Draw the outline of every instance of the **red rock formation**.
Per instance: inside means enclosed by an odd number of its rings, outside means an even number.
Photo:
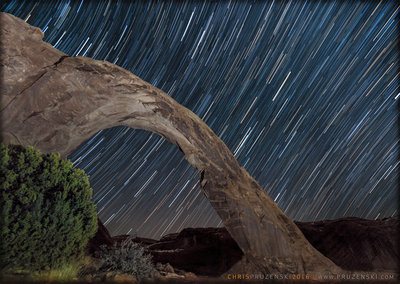
[[[198,116],[179,104],[166,94],[128,71],[108,62],[82,57],[69,57],[42,41],[43,33],[38,29],[30,26],[22,20],[8,14],[0,13],[2,54],[1,59],[3,82],[1,89],[1,101],[2,141],[6,143],[12,142],[24,145],[32,145],[44,152],[59,152],[65,156],[102,129],[121,125],[151,131],[163,136],[182,150],[188,162],[199,171],[202,190],[221,218],[228,231],[246,256],[247,267],[252,267],[254,271],[290,273],[338,273],[340,269],[311,246],[294,223],[286,217],[277,205],[237,161],[226,146]]]

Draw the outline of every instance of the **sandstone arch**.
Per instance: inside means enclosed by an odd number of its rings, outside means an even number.
[[[37,28],[32,27],[16,17],[1,12],[1,31],[3,78],[1,89],[1,106],[2,140],[7,143],[11,142],[35,146],[43,152],[59,152],[65,156],[101,129],[122,125],[154,132],[163,136],[182,150],[188,162],[200,172],[200,181],[202,190],[221,218],[225,226],[246,256],[247,270],[238,272],[263,272],[300,273],[327,272],[337,273],[341,270],[311,246],[294,223],[287,218],[275,203],[237,161],[226,146],[197,116],[164,93],[131,73],[113,64],[84,57],[69,57],[41,40],[44,34]]]

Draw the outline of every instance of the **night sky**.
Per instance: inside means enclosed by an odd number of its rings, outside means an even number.
[[[4,1],[0,10],[13,14],[42,29],[45,34],[44,40],[71,56],[86,56],[115,63],[161,89],[202,118],[226,144],[238,160],[292,220],[307,221],[353,216],[372,219],[397,215],[399,160],[398,120],[399,84],[398,14],[400,6],[394,1],[166,1]],[[199,188],[197,172],[189,165],[176,147],[156,134],[124,127],[118,127],[101,131],[69,156],[76,167],[84,169],[89,175],[100,218],[113,235],[127,233],[154,238],[189,227],[222,226],[220,219]]]

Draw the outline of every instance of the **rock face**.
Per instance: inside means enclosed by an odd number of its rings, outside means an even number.
[[[329,220],[314,222],[295,222],[298,226],[310,243],[323,254],[343,269],[361,271],[373,271],[377,270],[384,271],[398,271],[400,263],[399,230],[400,218],[388,218],[380,220],[369,220],[351,217],[334,220]]]
[[[188,162],[199,171],[202,190],[221,218],[228,231],[246,256],[246,261],[255,271],[264,272],[301,273],[338,273],[340,269],[310,245],[296,225],[284,215],[277,205],[237,161],[226,146],[201,119],[163,92],[124,69],[105,61],[99,61],[83,57],[69,57],[42,40],[43,34],[39,29],[30,26],[22,20],[8,14],[1,13],[1,39],[2,51],[1,60],[3,80],[1,87],[1,102],[2,142],[34,146],[44,152],[59,152],[65,156],[102,129],[123,125],[128,127],[147,130],[161,135],[174,144],[184,153]]]
[[[170,263],[173,267],[192,272],[197,275],[201,275],[217,277],[221,275],[227,271],[243,257],[243,253],[229,234],[225,228],[188,228],[183,230],[178,234],[172,234],[165,236],[159,241],[147,247],[153,257],[153,262]]]

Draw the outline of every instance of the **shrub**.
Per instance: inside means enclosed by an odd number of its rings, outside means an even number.
[[[100,251],[96,252],[96,256],[102,260],[100,260],[99,271],[104,272],[111,271],[116,273],[121,272],[135,276],[139,280],[141,280],[155,276],[156,270],[151,259],[151,255],[145,253],[144,248],[133,242],[133,237],[129,237],[119,244],[115,244],[111,247],[102,246]]]
[[[32,271],[46,268],[57,269],[72,261],[79,259],[90,237],[94,235],[97,228],[97,219],[95,206],[92,201],[92,193],[87,176],[83,170],[73,169],[70,161],[61,159],[59,154],[46,154],[42,155],[32,147],[25,148],[17,145],[0,145],[0,191],[1,221],[0,236],[1,242],[0,253],[1,269],[26,269]]]

